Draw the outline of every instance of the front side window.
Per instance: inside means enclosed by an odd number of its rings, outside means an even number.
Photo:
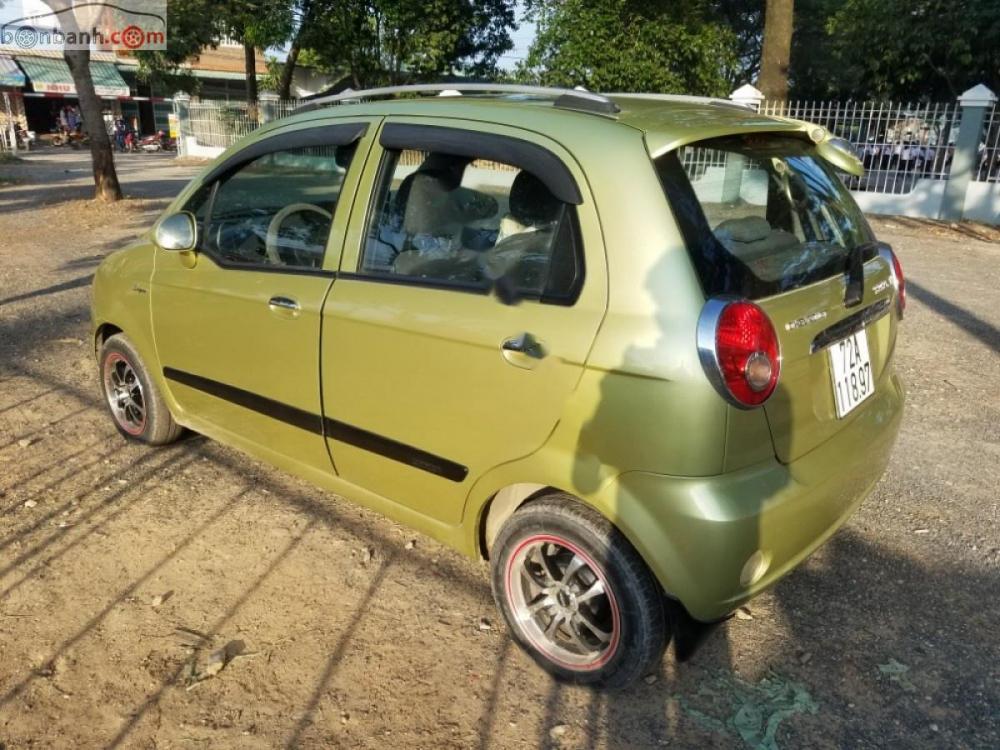
[[[459,288],[486,289],[501,278],[508,280],[519,296],[557,302],[571,300],[583,272],[573,207],[558,200],[538,177],[527,171],[502,162],[443,153],[412,150],[390,150],[384,162],[380,184],[370,218],[359,272],[372,277],[449,285]]]
[[[195,214],[199,231],[199,249],[227,264],[270,268],[321,269],[335,210],[346,173],[354,153],[356,143],[345,146],[312,146],[267,153],[242,166],[217,182],[196,192],[185,208]]]
[[[799,139],[769,135],[752,135],[704,141],[657,158],[656,166],[707,296],[728,295],[757,299],[798,288],[843,273],[852,249],[861,248],[865,260],[874,255],[871,232],[861,212],[831,166],[816,154],[812,144]]]

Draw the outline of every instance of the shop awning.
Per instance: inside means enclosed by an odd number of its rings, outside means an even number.
[[[26,78],[23,73],[12,58],[6,55],[0,55],[0,86],[24,87]]]
[[[63,59],[22,56],[18,55],[17,59],[28,78],[35,92],[73,95],[77,93],[69,67]],[[113,64],[108,62],[90,61],[90,70],[98,97],[111,98],[130,95],[129,87]]]

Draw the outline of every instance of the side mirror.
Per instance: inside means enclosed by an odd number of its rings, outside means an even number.
[[[157,226],[154,239],[157,245],[164,250],[184,252],[193,250],[197,243],[197,234],[194,216],[190,212],[182,211],[165,217]]]

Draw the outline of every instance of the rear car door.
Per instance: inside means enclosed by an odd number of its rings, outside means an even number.
[[[184,207],[195,215],[199,232],[196,253],[158,251],[150,290],[154,335],[167,386],[182,411],[183,420],[210,435],[219,431],[314,468],[330,471],[329,455],[322,437],[319,374],[320,312],[339,260],[350,204],[370,139],[363,137],[373,124],[364,120],[281,131],[250,145],[208,174]]]
[[[445,524],[458,524],[470,487],[487,469],[532,453],[544,443],[558,421],[565,399],[576,385],[606,306],[605,258],[596,214],[578,166],[560,146],[538,135],[504,127],[421,118],[385,122],[360,191],[371,195],[370,205],[357,204],[340,272],[323,312],[322,372],[327,435],[337,471],[343,478]],[[503,286],[521,299],[517,305],[502,304],[490,289],[501,276]]]

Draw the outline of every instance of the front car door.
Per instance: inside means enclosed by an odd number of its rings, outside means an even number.
[[[338,278],[324,308],[322,359],[324,408],[331,453],[341,477],[446,525],[459,524],[466,498],[475,479],[494,466],[531,454],[544,443],[557,423],[566,397],[577,383],[606,306],[605,260],[596,213],[577,164],[556,144],[535,134],[493,125],[402,118],[384,123],[359,191],[372,195],[368,207],[357,201]],[[490,292],[497,280],[521,299],[518,305],[504,305]]]
[[[323,440],[319,379],[320,313],[339,261],[350,205],[374,128],[372,122],[339,120],[333,124],[280,131],[250,145],[210,172],[183,206],[197,217],[198,245],[194,254],[158,250],[150,293],[155,341],[166,384],[181,412],[180,420],[200,431],[278,454],[298,464],[330,471],[329,455]]]

